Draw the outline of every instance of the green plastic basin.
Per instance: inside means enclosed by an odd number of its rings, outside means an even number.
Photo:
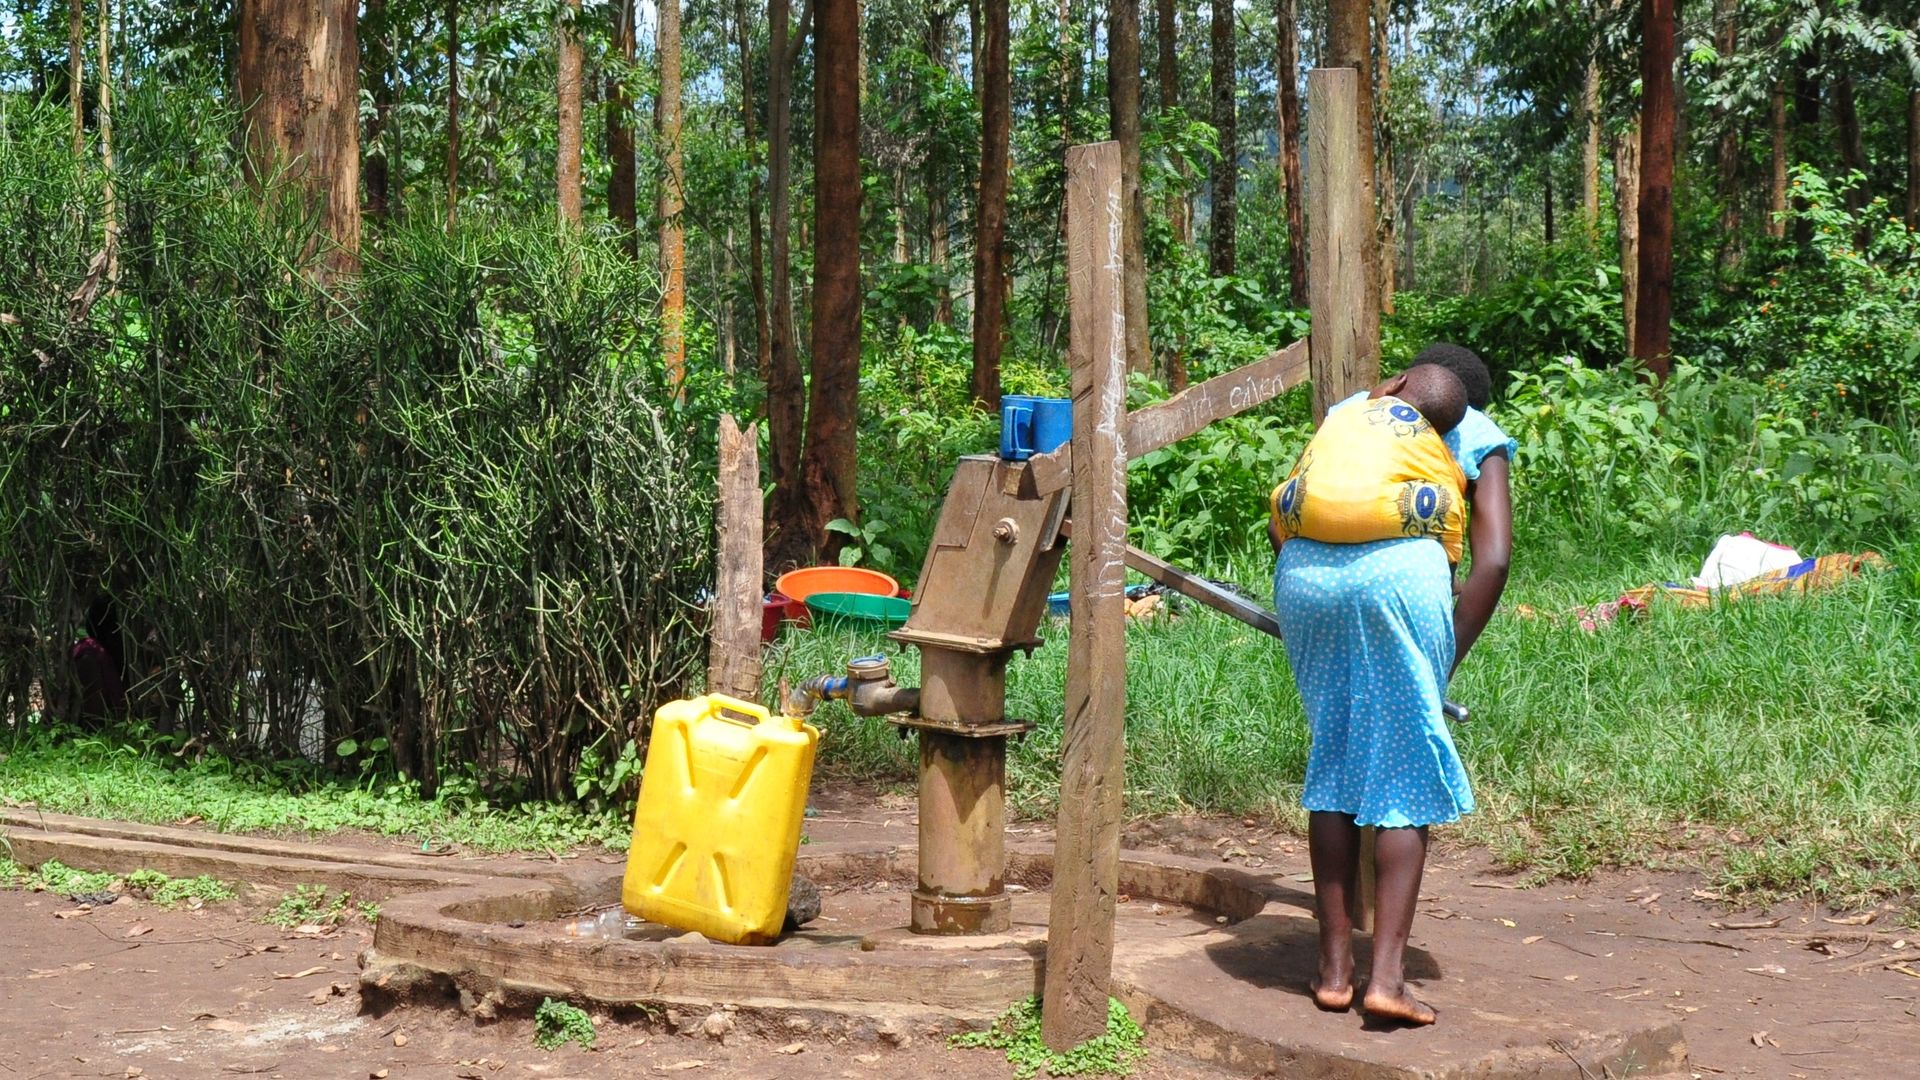
[[[909,600],[896,597],[854,593],[818,593],[806,598],[805,603],[815,623],[824,622],[866,627],[897,628],[904,625],[911,613],[912,606]]]

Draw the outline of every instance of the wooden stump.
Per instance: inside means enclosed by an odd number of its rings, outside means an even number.
[[[750,701],[759,699],[762,673],[761,663],[763,510],[757,455],[757,431],[751,424],[743,434],[732,415],[722,415],[719,427],[719,500],[717,520],[718,570],[712,608],[707,690]]]

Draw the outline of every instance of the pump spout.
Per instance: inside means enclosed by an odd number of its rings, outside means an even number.
[[[850,660],[846,676],[821,675],[810,678],[789,690],[782,701],[785,715],[802,717],[810,715],[818,701],[828,699],[844,700],[856,715],[873,717],[918,711],[921,691],[917,688],[900,686],[892,680],[888,661],[883,656],[868,656]]]

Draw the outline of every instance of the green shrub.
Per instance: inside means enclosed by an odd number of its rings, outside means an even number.
[[[1050,1076],[1101,1075],[1128,1076],[1146,1052],[1144,1031],[1117,999],[1109,999],[1107,1031],[1063,1053],[1053,1053],[1041,1039],[1041,1006],[1037,998],[1029,998],[1013,1006],[986,1031],[958,1034],[948,1040],[953,1047],[1004,1050],[1016,1077],[1026,1080],[1044,1071]]]
[[[38,685],[57,717],[76,711],[67,657],[89,604],[109,598],[123,630],[131,716],[174,740],[169,750],[213,743],[235,754],[326,756],[343,774],[396,769],[431,795],[450,763],[492,787],[556,797],[599,788],[656,703],[683,693],[703,664],[699,590],[711,583],[711,460],[701,416],[672,404],[654,354],[651,278],[610,240],[560,241],[548,220],[478,220],[449,237],[432,221],[368,235],[361,275],[323,291],[307,273],[315,226],[294,193],[274,187],[261,200],[244,185],[233,145],[236,117],[189,95],[134,90],[123,105],[120,280],[89,308],[73,303],[101,234],[99,175],[72,156],[62,109],[20,104],[0,120],[0,310],[14,317],[0,327],[0,517],[10,524],[0,566],[0,709],[17,722],[31,718]]]
[[[1785,397],[1816,419],[1823,411],[1866,415],[1895,421],[1920,399],[1920,234],[1907,228],[1882,198],[1853,213],[1847,210],[1838,187],[1810,166],[1796,170],[1791,189],[1797,201],[1788,230],[1805,227],[1811,240],[1759,282],[1727,331],[1736,351],[1733,358],[1745,370],[1765,377]]]

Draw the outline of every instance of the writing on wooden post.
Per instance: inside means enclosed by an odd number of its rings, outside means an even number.
[[[1058,1053],[1105,1032],[1110,987],[1124,786],[1126,454],[1127,416],[1125,406],[1126,330],[1120,251],[1124,211],[1119,144],[1107,142],[1068,149],[1067,205],[1070,324],[1069,352],[1073,401],[1072,467],[1071,625],[1065,697],[1060,793],[1045,978],[1042,1037]]]
[[[1373,214],[1362,183],[1358,149],[1358,74],[1352,68],[1320,68],[1309,72],[1309,165],[1307,181],[1308,221],[1308,291],[1312,319],[1309,356],[1313,389],[1313,414],[1317,425],[1332,404],[1377,382],[1379,369],[1378,341],[1368,336],[1365,248],[1373,238]]]

